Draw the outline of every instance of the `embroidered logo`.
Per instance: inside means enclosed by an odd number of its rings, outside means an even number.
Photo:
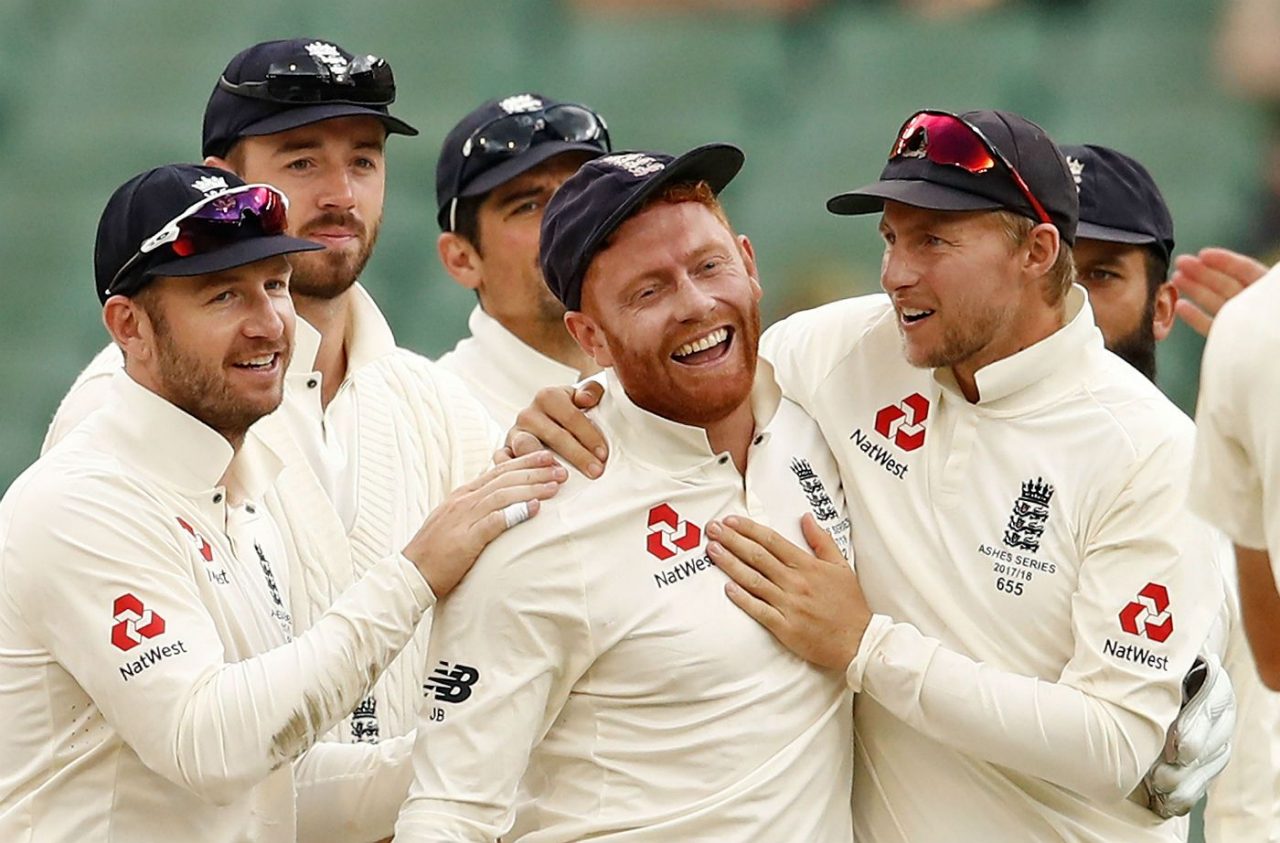
[[[165,633],[165,622],[162,616],[143,606],[142,602],[131,593],[125,593],[115,599],[113,606],[114,624],[111,631],[111,641],[118,649],[128,652],[143,641]]]
[[[181,528],[187,533],[191,542],[205,562],[213,562],[213,551],[209,542],[199,533],[195,530],[191,524],[181,517],[177,517],[176,519]]]
[[[228,185],[223,177],[215,176],[204,176],[192,183],[191,187],[203,193],[207,196],[219,191],[228,189]]]
[[[834,504],[826,492],[823,482],[815,473],[807,459],[793,459],[790,465],[791,471],[795,474],[815,516],[820,521],[835,520],[839,514],[835,508]]]
[[[875,416],[874,429],[883,437],[891,441],[900,449],[907,452],[915,451],[924,444],[925,434],[925,424],[929,411],[929,401],[919,393],[913,393],[897,404],[892,404],[879,410]]]
[[[665,169],[665,164],[644,153],[624,153],[626,154],[609,155],[597,159],[598,163],[624,170],[637,178],[645,176]]]
[[[376,711],[376,699],[370,695],[360,702],[353,711],[351,729],[353,741],[364,743],[378,743],[380,729]]]
[[[1082,177],[1085,167],[1084,162],[1070,156],[1066,156],[1066,161],[1073,179],[1076,185],[1078,192],[1082,183]]]
[[[478,681],[480,677],[479,671],[472,666],[457,664],[451,666],[449,662],[442,660],[423,685],[424,695],[431,697],[438,701],[457,704],[463,702],[470,697],[473,687]]]
[[[1049,505],[1055,490],[1053,486],[1044,482],[1041,477],[1023,482],[1021,495],[1015,500],[1010,518],[1003,537],[1003,543],[1008,547],[1034,553],[1039,550],[1041,538],[1044,532],[1050,512]]]
[[[348,61],[334,44],[316,41],[305,46],[306,51],[317,63],[327,67],[337,75],[345,75],[349,69]]]
[[[1157,583],[1149,583],[1138,592],[1136,600],[1128,603],[1118,615],[1121,628],[1127,633],[1149,639],[1156,642],[1165,642],[1173,632],[1173,622],[1169,606],[1169,596],[1166,587]]]
[[[662,503],[650,509],[647,520],[649,531],[647,538],[647,549],[650,554],[660,560],[668,560],[682,552],[693,550],[701,544],[702,536],[701,528],[695,523],[681,519],[674,509],[667,503]]]
[[[518,94],[504,98],[497,105],[508,114],[525,113],[540,110],[543,106],[543,101],[530,94]]]

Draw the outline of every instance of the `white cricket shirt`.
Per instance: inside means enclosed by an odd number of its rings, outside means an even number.
[[[849,692],[840,673],[815,668],[789,652],[723,594],[727,578],[708,560],[703,529],[708,521],[734,513],[754,517],[804,547],[799,518],[809,511],[847,548],[848,528],[836,466],[815,424],[790,401],[781,400],[763,361],[752,400],[758,425],[743,479],[727,454],[712,453],[703,430],[671,422],[637,408],[610,376],[602,402],[591,414],[611,445],[604,477],[593,482],[576,473],[533,519],[496,539],[436,616],[431,649],[430,697],[420,715],[414,782],[396,827],[396,841],[565,841],[590,840],[850,842],[851,717]]]
[[[1273,317],[1280,309],[1280,271],[1274,269],[1226,304],[1216,316],[1203,354],[1196,420],[1198,430],[1190,501],[1193,508],[1225,532],[1237,545],[1268,551],[1280,582],[1280,429],[1275,412],[1280,400],[1280,370],[1274,363],[1275,350],[1280,349],[1280,326]]]
[[[855,530],[859,578],[874,616],[847,676],[858,695],[854,823],[858,839],[880,843],[987,843],[991,841],[1172,841],[1179,830],[1125,799],[1155,759],[1180,704],[1180,684],[1223,601],[1221,583],[1211,561],[1212,536],[1204,525],[1182,516],[1193,426],[1154,386],[1105,349],[1080,287],[1069,292],[1066,325],[1051,336],[976,373],[981,400],[966,402],[948,370],[922,370],[906,364],[893,310],[884,295],[846,300],[793,316],[767,331],[761,351],[774,362],[783,391],[813,415],[836,454]]]
[[[0,738],[0,839],[8,841],[120,840],[283,841],[295,839],[293,760],[349,711],[410,637],[433,597],[419,573],[402,557],[389,557],[345,593],[305,634],[293,639],[291,613],[284,597],[289,585],[281,535],[262,500],[281,468],[278,458],[252,437],[236,456],[221,436],[119,372],[112,378],[110,399],[18,479],[0,502],[0,717],[7,725]]]
[[[511,427],[518,412],[530,405],[537,391],[545,387],[574,384],[582,378],[578,370],[541,353],[524,342],[476,305],[470,314],[468,324],[472,336],[460,340],[453,349],[439,358],[438,365],[460,378],[504,431]]]

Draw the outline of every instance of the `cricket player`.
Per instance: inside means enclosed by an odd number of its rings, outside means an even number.
[[[1274,690],[1280,690],[1280,636],[1273,623],[1280,609],[1280,597],[1273,560],[1280,559],[1275,511],[1275,479],[1278,475],[1275,425],[1268,415],[1268,402],[1277,385],[1272,356],[1280,338],[1267,318],[1280,299],[1280,274],[1274,269],[1227,302],[1213,319],[1203,358],[1196,419],[1198,430],[1191,497],[1191,508],[1227,533],[1235,544],[1245,630],[1263,683]]]
[[[705,525],[732,512],[760,518],[798,542],[821,539],[845,569],[848,527],[836,465],[811,419],[778,392],[767,363],[757,364],[760,289],[751,243],[734,234],[715,196],[738,171],[744,158],[736,147],[714,143],[677,157],[647,152],[616,153],[589,161],[559,189],[547,207],[541,234],[541,264],[547,283],[567,310],[566,326],[605,371],[604,399],[592,415],[614,450],[608,470],[598,482],[576,475],[537,519],[494,544],[436,617],[431,647],[433,694],[421,713],[412,790],[396,826],[396,841],[738,841],[787,840],[827,843],[852,840],[848,792],[851,772],[850,695],[839,672],[817,668],[790,653],[724,599],[725,576],[709,562]]]
[[[374,564],[302,634],[296,636],[286,595],[290,577],[284,538],[266,502],[281,473],[280,457],[248,430],[280,405],[295,330],[286,255],[319,248],[312,241],[286,236],[285,197],[272,186],[246,184],[227,171],[172,164],[133,177],[114,193],[103,212],[94,251],[95,277],[105,325],[127,361],[110,379],[105,403],[15,481],[0,504],[0,715],[8,726],[0,738],[0,840],[295,841],[294,760],[349,711],[412,636],[423,613],[454,586],[486,542],[505,528],[504,508],[519,503],[535,511],[560,474],[548,455],[513,470],[497,469],[453,494],[402,548]],[[311,750],[323,756],[346,748],[331,743]]]
[[[287,376],[283,410],[287,436],[272,440],[285,462],[290,497],[306,504],[285,510],[284,532],[295,564],[288,601],[296,631],[308,629],[349,586],[387,554],[397,552],[449,491],[473,479],[489,465],[497,433],[485,409],[455,377],[397,344],[385,319],[357,279],[373,251],[382,217],[389,134],[414,135],[416,130],[388,112],[397,92],[390,64],[374,55],[351,52],[328,40],[301,38],[255,44],[232,58],[215,82],[203,116],[203,147],[206,163],[230,169],[249,181],[278,185],[291,200],[290,233],[325,246],[296,260],[291,292],[299,316],[297,350]],[[390,834],[411,776],[412,732],[425,673],[429,623],[424,622],[404,653],[325,739],[350,745],[346,753],[304,760],[298,776],[300,841],[377,840]],[[47,442],[56,441],[98,404],[112,374],[122,366],[119,352],[111,345],[79,376],[52,423]]]
[[[708,524],[712,560],[736,581],[728,595],[796,652],[824,667],[843,669],[858,698],[854,833],[876,841],[1172,841],[1184,831],[1127,799],[1160,751],[1179,707],[1182,682],[1222,600],[1222,586],[1211,564],[1212,534],[1203,524],[1180,517],[1193,430],[1190,422],[1142,376],[1105,350],[1070,259],[1079,202],[1066,162],[1042,129],[1014,114],[986,111],[955,115],[924,110],[903,123],[879,182],[830,200],[835,214],[882,212],[882,285],[888,295],[850,299],[794,316],[772,327],[761,343],[785,393],[814,416],[837,457],[857,531],[858,575],[738,516]],[[521,417],[525,429],[585,467],[598,442],[545,424],[532,413]]]
[[[1141,163],[1116,150],[1100,145],[1062,146],[1062,150],[1079,188],[1080,218],[1073,253],[1081,285],[1085,287],[1106,347],[1154,380],[1157,342],[1169,336],[1179,295],[1168,279],[1174,232],[1172,216],[1154,179]],[[1229,539],[1218,533],[1213,560],[1222,575],[1227,597],[1221,619],[1211,637],[1209,651],[1215,653],[1229,672],[1236,699],[1234,706],[1212,689],[1212,675],[1202,688],[1206,703],[1198,706],[1199,717],[1213,716],[1215,709],[1235,715],[1234,733],[1223,724],[1187,723],[1181,715],[1171,735],[1170,747],[1186,739],[1193,752],[1201,742],[1220,734],[1230,739],[1230,746],[1194,759],[1173,792],[1152,794],[1178,813],[1186,813],[1199,795],[1197,785],[1212,779],[1205,817],[1205,839],[1211,843],[1238,841],[1280,841],[1280,696],[1262,687],[1249,652],[1240,617],[1234,555]],[[1156,775],[1149,783],[1159,785],[1164,777]]]
[[[551,385],[574,383],[599,368],[564,329],[564,306],[547,290],[538,263],[539,228],[549,196],[586,160],[607,153],[612,146],[604,120],[586,105],[552,99],[537,93],[518,93],[483,103],[455,125],[443,142],[435,171],[440,233],[437,243],[441,263],[458,284],[475,292],[478,301],[469,318],[470,334],[439,360],[440,366],[457,375],[482,402],[503,430],[511,426],[517,412],[529,404],[538,389]]]

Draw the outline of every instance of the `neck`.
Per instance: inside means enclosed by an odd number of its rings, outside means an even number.
[[[976,373],[986,366],[1012,356],[1049,337],[1065,325],[1065,298],[1053,306],[1029,308],[1015,318],[1016,330],[1010,331],[1003,337],[996,338],[981,350],[962,361],[951,366],[952,373],[965,398],[971,403],[976,403],[981,398],[976,381]]]
[[[352,288],[333,298],[316,298],[294,293],[293,300],[297,313],[320,333],[321,339],[314,365],[322,376],[321,407],[327,407],[345,378],[347,370],[346,337],[351,305]]]
[[[750,401],[746,400],[726,417],[704,427],[710,445],[714,453],[729,452],[739,473],[745,473],[748,451],[755,429],[755,423]]]
[[[521,342],[546,356],[576,370],[585,378],[601,370],[594,361],[578,344],[567,331],[562,320],[550,321],[542,319],[512,319],[497,315],[489,308],[483,309]]]

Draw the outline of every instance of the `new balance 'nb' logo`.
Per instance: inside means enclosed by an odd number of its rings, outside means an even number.
[[[479,673],[476,668],[461,664],[450,665],[447,661],[442,660],[423,686],[424,694],[438,701],[450,703],[462,703],[470,697],[473,687],[479,679]]]

